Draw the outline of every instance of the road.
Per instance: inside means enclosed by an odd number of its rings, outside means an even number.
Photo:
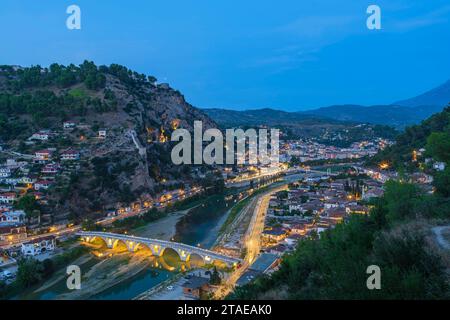
[[[58,238],[70,235],[75,233],[81,230],[81,226],[77,225],[77,226],[68,227],[54,231],[45,233],[40,235],[30,236],[25,239],[0,245],[0,249],[6,250],[15,247],[21,246],[21,244],[38,239],[50,236],[54,236]],[[152,208],[143,208],[138,210],[134,210],[130,212],[122,214],[118,216],[110,217],[98,220],[94,223],[104,226],[112,224],[114,221],[121,220],[131,217],[143,214]],[[196,190],[198,191],[193,191],[187,196],[184,199],[191,197],[199,193],[202,190]],[[162,203],[161,208],[167,207],[165,203]]]
[[[432,228],[435,238],[438,243],[443,249],[450,250],[450,242],[444,238],[443,232],[445,232],[445,230],[450,230],[450,226],[441,226]]]
[[[80,231],[81,227],[79,226],[75,226],[71,227],[66,227],[66,228],[50,232],[38,235],[30,236],[20,241],[13,242],[3,245],[0,246],[1,249],[5,249],[6,250],[11,248],[20,246],[23,243],[51,236],[55,236],[57,238],[63,237],[77,232]]]
[[[224,282],[226,282],[215,292],[214,299],[222,299],[232,291],[237,281],[248,268],[256,259],[260,253],[261,245],[261,235],[264,229],[265,223],[265,217],[268,209],[270,198],[272,194],[285,189],[287,185],[283,185],[257,197],[257,200],[242,210],[246,210],[253,206],[253,214],[251,220],[244,238],[244,247],[246,251],[246,255],[240,267],[233,272]]]

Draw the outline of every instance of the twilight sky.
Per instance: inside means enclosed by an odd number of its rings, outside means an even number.
[[[198,107],[219,107],[231,109],[245,109],[267,107],[292,111],[337,104],[351,103],[368,105],[389,103],[416,95],[443,83],[450,78],[450,3],[446,0],[345,0],[257,0],[131,0],[127,1],[85,0],[0,0],[0,64],[36,65],[47,66],[53,62],[78,64],[87,59],[99,64],[119,63],[139,72],[156,76],[162,82],[167,82],[184,94],[189,102]],[[366,9],[371,3],[381,6],[382,30],[367,30],[366,25]],[[65,23],[67,18],[66,9],[71,3],[80,6],[82,15],[82,30],[68,30]]]

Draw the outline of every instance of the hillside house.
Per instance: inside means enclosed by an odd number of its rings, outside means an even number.
[[[28,140],[33,140],[46,141],[50,139],[51,134],[50,130],[42,130],[38,132],[33,134]]]
[[[106,129],[100,129],[98,132],[98,137],[101,138],[106,138],[107,133]]]
[[[51,159],[52,155],[52,151],[45,149],[44,150],[40,150],[35,152],[35,159],[39,161],[47,161]]]
[[[26,215],[24,211],[22,210],[17,210],[13,211],[10,211],[0,212],[0,226],[5,226],[21,224],[24,220]]]
[[[46,190],[51,186],[52,182],[51,181],[43,180],[39,180],[41,181],[37,181],[34,185],[34,189],[37,191],[42,190]]]
[[[10,192],[6,192],[8,193],[1,193],[0,196],[0,203],[12,204],[16,199],[16,193]]]
[[[27,238],[26,226],[22,225],[16,226],[11,225],[7,226],[0,226],[0,241],[3,242],[13,242],[25,239]]]
[[[6,178],[11,176],[11,169],[7,167],[0,167],[0,178]]]
[[[69,149],[65,151],[61,154],[61,160],[66,161],[75,161],[80,159],[80,153],[77,151],[70,149]]]
[[[67,122],[63,122],[63,129],[71,129],[75,128],[76,124],[75,122],[71,121],[65,121]]]
[[[59,168],[58,164],[50,163],[48,164],[47,164],[42,168],[41,172],[45,174],[56,174],[58,172]]]

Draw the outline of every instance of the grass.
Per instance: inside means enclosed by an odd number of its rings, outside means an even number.
[[[83,89],[79,88],[74,88],[69,91],[69,94],[74,97],[77,98],[83,99],[87,97],[87,94]]]
[[[220,232],[221,233],[225,231],[230,224],[234,221],[238,214],[248,203],[251,197],[248,197],[240,201],[235,205],[232,208],[226,220],[221,227]]]
[[[228,227],[236,218],[237,217],[239,212],[247,205],[252,198],[272,188],[277,186],[277,183],[276,183],[260,188],[251,195],[238,202],[237,204],[233,206],[226,220],[221,227],[219,233],[223,233]]]

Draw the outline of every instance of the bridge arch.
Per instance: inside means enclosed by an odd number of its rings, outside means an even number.
[[[166,247],[162,249],[160,256],[163,257],[175,258],[181,261],[182,260],[180,255],[178,251],[174,249],[169,247]]]
[[[114,249],[118,248],[119,247],[125,247],[128,251],[128,245],[126,241],[119,239],[112,239],[112,244],[111,248]],[[108,244],[110,243],[108,238]]]
[[[169,253],[172,258],[167,260],[177,261],[185,263],[190,261],[197,260],[203,261],[206,264],[214,264],[219,261],[229,265],[235,266],[239,264],[240,259],[224,255],[213,251],[200,248],[180,243],[166,241],[162,240],[139,237],[112,233],[87,231],[88,232],[78,232],[77,234],[85,240],[90,242],[90,240],[98,238],[105,242],[107,247],[114,248],[123,243],[130,252],[134,252],[141,248],[145,249],[148,248],[154,256],[160,257]]]
[[[150,251],[153,256],[153,252],[149,245],[143,242],[139,242],[137,243],[136,244],[134,252],[135,251]]]
[[[203,256],[199,254],[194,252],[195,253],[190,253],[187,258],[186,261],[191,267],[193,266],[200,265],[204,265],[205,263],[204,256]]]
[[[99,236],[84,236],[86,237],[82,237],[82,240],[88,243],[93,244],[94,242],[98,242],[103,244],[106,248],[107,247],[107,243],[105,239],[103,237]]]

